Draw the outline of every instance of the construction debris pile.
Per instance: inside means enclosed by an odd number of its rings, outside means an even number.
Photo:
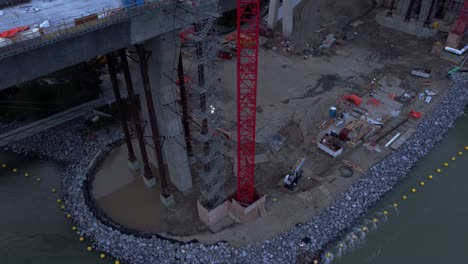
[[[76,131],[85,125],[83,119],[71,121],[57,128],[45,131],[8,147],[13,151],[22,154],[37,153],[40,157],[52,159],[66,164],[62,184],[63,194],[66,207],[71,214],[78,229],[78,234],[87,238],[95,249],[105,252],[126,263],[212,263],[228,259],[233,263],[292,263],[300,252],[315,256],[324,250],[329,242],[339,239],[341,233],[354,225],[365,212],[398,183],[418,160],[425,156],[436,143],[441,140],[445,132],[454,125],[456,119],[464,114],[464,109],[468,102],[468,76],[459,74],[453,76],[455,82],[448,94],[438,105],[433,114],[425,116],[415,133],[394,152],[375,165],[349,188],[337,198],[333,204],[305,224],[296,226],[271,240],[251,244],[244,248],[234,248],[225,243],[208,246],[198,243],[182,244],[164,239],[157,235],[124,233],[104,224],[95,216],[90,208],[84,191],[88,174],[110,144],[120,141],[123,137],[122,133],[115,129],[107,133],[99,133],[95,141],[86,141]],[[308,238],[304,244],[304,238]],[[50,140],[40,140],[45,138]]]

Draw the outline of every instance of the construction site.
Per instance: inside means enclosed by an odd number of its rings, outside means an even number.
[[[463,71],[467,53],[468,0],[354,0],[340,1],[246,0],[230,1],[188,1],[134,1],[135,9],[156,3],[164,7],[165,19],[157,23],[169,23],[173,29],[154,38],[104,54],[116,103],[120,108],[119,123],[111,128],[117,140],[113,140],[94,155],[70,167],[71,175],[83,175],[64,180],[64,199],[83,236],[93,238],[95,247],[129,263],[191,263],[288,263],[292,258],[298,263],[327,263],[321,254],[326,247],[335,240],[338,233],[317,238],[309,257],[299,260],[300,249],[273,261],[273,254],[257,258],[244,247],[264,245],[297,248],[312,242],[286,240],[290,230],[318,219],[323,211],[332,210],[339,196],[351,203],[350,209],[362,214],[369,206],[344,194],[373,166],[401,149],[410,138],[424,139],[415,134],[421,122],[432,113],[448,94],[452,83],[451,76]],[[122,240],[137,243],[131,239],[171,241],[175,256],[164,257],[164,253],[141,258],[115,252],[125,249],[111,249],[95,232],[94,220],[104,227],[133,236]],[[53,25],[36,30],[21,28],[0,33],[0,52],[20,42],[14,36],[30,40],[28,31],[36,37],[54,32]],[[225,254],[213,253],[211,260],[186,258],[193,241],[234,253],[235,259],[230,262]],[[342,231],[354,221],[346,212],[337,212],[343,218],[332,224]],[[16,132],[2,135],[2,147],[21,139]],[[78,24],[94,23],[103,16],[91,15],[80,19]],[[229,18],[236,22],[233,27],[222,26],[220,21]],[[83,205],[90,207],[89,217],[81,215]],[[89,118],[98,120],[101,114],[94,112]],[[361,192],[377,193],[373,187]],[[12,143],[26,146],[40,143]],[[124,9],[133,10],[122,1]],[[42,133],[59,133],[50,129]],[[101,130],[96,136],[106,136]],[[115,13],[106,11],[106,17]]]

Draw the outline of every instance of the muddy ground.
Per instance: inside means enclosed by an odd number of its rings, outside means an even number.
[[[383,10],[375,10],[360,19],[363,23],[356,27],[346,24],[341,28],[315,33],[304,28],[311,25],[296,24],[298,32],[305,32],[304,39],[313,39],[330,33],[353,32],[355,38],[351,40],[340,40],[331,48],[323,52],[321,56],[304,59],[299,48],[290,53],[283,53],[281,49],[261,48],[259,52],[259,79],[257,103],[257,155],[266,154],[270,160],[256,164],[256,187],[268,196],[266,205],[267,215],[252,223],[242,225],[236,224],[215,234],[207,230],[198,220],[195,201],[199,194],[200,181],[194,172],[194,189],[184,194],[176,193],[176,206],[164,212],[165,216],[161,225],[154,226],[151,230],[170,234],[179,239],[187,241],[196,239],[209,244],[223,239],[238,247],[252,241],[269,239],[296,224],[305,221],[325,207],[341,192],[362,174],[354,170],[352,177],[342,177],[340,171],[345,159],[365,170],[389,153],[390,149],[386,148],[380,153],[371,151],[361,146],[351,149],[335,160],[317,148],[314,142],[322,122],[328,119],[330,105],[335,105],[343,95],[351,93],[363,95],[369,92],[365,89],[373,80],[388,76],[397,77],[402,80],[402,87],[417,93],[428,88],[421,85],[421,79],[410,75],[411,69],[421,67],[432,69],[431,88],[439,92],[430,105],[418,100],[413,105],[405,104],[402,113],[413,109],[425,113],[430,112],[437,101],[443,97],[449,82],[445,74],[453,65],[431,54],[432,44],[438,40],[444,40],[442,35],[432,39],[422,39],[379,26],[374,20],[375,15]],[[219,81],[221,89],[216,92],[218,99],[214,104],[220,116],[224,129],[236,136],[236,60],[223,61]],[[281,180],[300,157],[305,157],[304,174],[300,181],[298,191],[292,192],[282,187]],[[230,141],[227,154],[228,164],[225,169],[227,182],[226,193],[235,191],[235,141]],[[395,125],[399,120],[389,120],[388,126]],[[197,68],[186,65],[189,69]]]

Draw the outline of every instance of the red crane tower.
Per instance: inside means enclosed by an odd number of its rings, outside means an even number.
[[[463,7],[461,8],[459,16],[455,22],[452,31],[453,34],[459,35],[463,35],[467,27],[468,23],[468,0],[465,0]]]
[[[249,205],[254,201],[255,185],[254,170],[255,150],[256,106],[258,62],[259,34],[260,16],[260,0],[237,0],[237,121],[238,125],[237,130],[237,167],[238,171],[237,182],[237,201],[244,206]]]

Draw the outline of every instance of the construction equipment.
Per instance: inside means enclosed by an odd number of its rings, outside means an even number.
[[[303,165],[305,161],[305,158],[300,158],[292,168],[291,167],[291,172],[285,176],[284,181],[284,186],[287,188],[292,190],[293,189],[296,187],[298,181],[302,175],[303,171],[301,170]]]
[[[244,206],[248,206],[254,202],[255,186],[255,179],[254,175],[255,167],[255,146],[256,108],[258,61],[259,37],[260,16],[261,12],[260,5],[260,0],[237,0],[237,36],[236,40],[237,48],[237,148],[237,189],[236,198],[239,203]]]

